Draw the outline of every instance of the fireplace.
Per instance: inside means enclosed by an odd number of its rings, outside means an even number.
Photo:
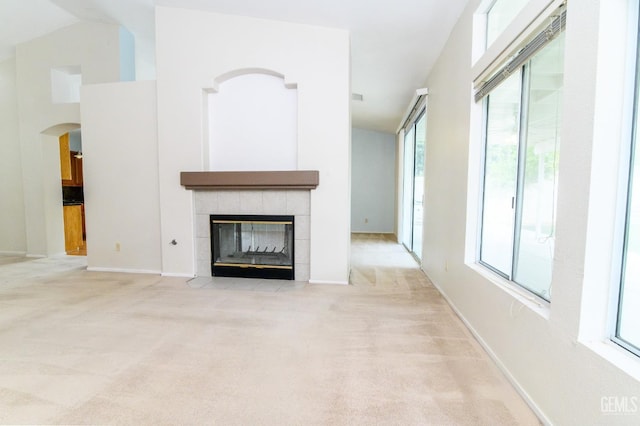
[[[274,215],[222,215],[212,214],[210,218],[211,248],[211,264],[212,276],[279,279],[293,280],[295,276],[294,271],[294,241],[294,216]]]
[[[212,215],[292,215],[295,223],[295,235],[292,234],[295,248],[291,244],[293,280],[305,282],[310,279],[311,216],[311,193],[319,184],[319,171],[298,170],[289,171],[181,172],[181,184],[186,188],[193,191],[196,277],[210,277],[214,275],[213,263]]]

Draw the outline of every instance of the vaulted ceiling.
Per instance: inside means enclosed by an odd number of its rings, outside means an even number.
[[[0,5],[0,61],[13,55],[15,45],[83,20],[92,20],[120,24],[127,28],[135,35],[139,59],[154,64],[154,5],[199,9],[223,13],[346,29],[351,32],[352,74],[352,92],[362,95],[363,100],[353,102],[352,123],[356,127],[394,133],[416,89],[421,88],[428,73],[441,51],[452,28],[469,0],[303,0],[38,0],[1,0]]]

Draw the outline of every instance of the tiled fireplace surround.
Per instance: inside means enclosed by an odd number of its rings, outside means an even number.
[[[286,215],[293,215],[295,230],[295,264],[294,268],[296,281],[309,281],[309,252],[310,190],[194,190],[195,206],[197,276],[211,277],[211,265],[210,214],[217,214]]]
[[[211,262],[210,215],[215,214],[282,215],[294,215],[295,249],[295,281],[308,281],[310,274],[310,191],[318,185],[318,171],[313,171],[294,172],[182,172],[181,183],[188,189],[193,190],[194,199],[197,276],[212,277]]]

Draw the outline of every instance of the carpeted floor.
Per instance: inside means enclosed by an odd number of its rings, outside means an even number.
[[[535,425],[539,421],[489,359],[404,249],[383,235],[353,235],[351,286],[333,286],[277,281],[198,278],[194,280],[130,274],[86,272],[83,256],[0,264],[0,424],[92,424],[345,425]]]

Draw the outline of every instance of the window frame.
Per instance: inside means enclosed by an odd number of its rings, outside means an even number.
[[[633,79],[632,83],[633,93],[631,104],[631,118],[628,128],[626,148],[622,150],[622,165],[621,178],[622,184],[619,208],[621,212],[618,218],[623,224],[619,227],[619,234],[616,239],[616,244],[618,252],[614,259],[615,264],[614,269],[611,324],[610,325],[611,331],[610,340],[633,355],[640,357],[640,347],[626,340],[619,336],[623,310],[623,301],[625,289],[626,268],[628,260],[627,252],[629,243],[630,225],[633,184],[635,174],[640,172],[640,164],[636,164],[636,155],[640,149],[640,128],[638,121],[640,117],[640,16],[635,16],[635,37],[632,37],[635,44],[630,49],[635,56],[633,62]]]

